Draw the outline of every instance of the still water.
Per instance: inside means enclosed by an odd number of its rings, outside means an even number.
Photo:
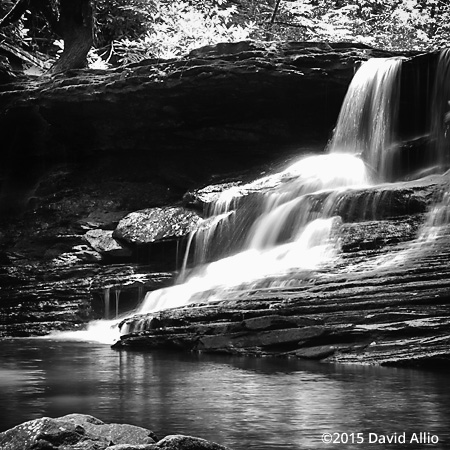
[[[186,354],[162,352],[155,353],[116,351],[105,345],[82,342],[65,342],[34,339],[6,339],[0,341],[0,432],[24,421],[45,416],[56,417],[74,412],[90,414],[106,422],[130,423],[152,429],[160,438],[168,434],[187,434],[205,438],[238,450],[315,449],[353,448],[378,450],[386,448],[433,449],[450,449],[450,391],[448,387],[448,373],[375,367],[341,366],[286,360]],[[333,439],[365,442],[358,444],[324,444],[321,440],[322,433],[348,433],[348,435],[334,435]],[[440,439],[437,444],[410,442],[414,434],[422,433]],[[378,442],[386,435],[400,439],[405,432],[406,443],[389,444]]]

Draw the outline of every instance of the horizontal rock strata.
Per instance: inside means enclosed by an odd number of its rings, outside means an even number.
[[[204,352],[218,352],[247,355],[296,357],[334,362],[373,364],[446,365],[450,362],[450,269],[447,263],[450,253],[449,227],[445,232],[433,240],[418,240],[400,246],[374,251],[360,251],[344,254],[333,266],[318,272],[304,272],[254,283],[236,290],[229,289],[222,301],[208,304],[168,310],[149,315],[144,330],[124,335],[115,348],[171,348]],[[133,331],[133,322],[143,323],[142,317],[127,319],[127,329]]]
[[[112,315],[115,308],[116,291],[118,293],[120,312],[131,310],[138,305],[146,291],[164,287],[172,281],[172,273],[152,273],[149,267],[133,265],[118,265],[106,266],[87,264],[64,267],[48,264],[43,266],[14,268],[6,274],[0,274],[0,295],[1,299],[0,320],[0,337],[10,336],[17,337],[45,335],[58,330],[77,330],[93,319],[105,318],[106,309],[105,295],[110,295]]]

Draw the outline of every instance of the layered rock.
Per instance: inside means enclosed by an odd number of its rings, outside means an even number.
[[[148,266],[125,264],[118,264],[107,266],[96,264],[75,264],[64,265],[48,263],[34,266],[25,265],[8,267],[0,277],[1,310],[0,319],[0,337],[11,336],[28,336],[45,335],[57,330],[79,330],[88,322],[94,319],[106,318],[106,298],[111,295],[111,305],[117,296],[119,304],[119,313],[123,314],[137,306],[147,291],[164,287],[172,282],[172,273],[156,273]]]
[[[433,242],[420,242],[401,248],[378,251],[362,251],[355,254],[344,254],[334,265],[319,272],[304,271],[284,277],[265,280],[227,292],[225,298],[218,302],[163,311],[152,315],[151,326],[145,330],[123,336],[115,348],[174,348],[197,351],[266,356],[270,355],[324,360],[330,362],[345,362],[371,364],[447,365],[450,358],[450,273],[447,263],[450,253],[450,238],[448,234]],[[142,321],[142,317],[128,320],[127,328],[133,330],[133,320]]]
[[[387,364],[448,364],[450,356],[450,272],[447,266],[450,249],[450,229],[445,214],[430,228],[430,219],[424,214],[435,202],[444,199],[440,207],[445,211],[448,186],[448,174],[402,183],[382,185],[339,193],[340,199],[335,199],[338,213],[344,221],[339,228],[340,257],[318,270],[293,270],[285,275],[275,275],[258,281],[250,281],[224,289],[218,286],[198,295],[194,305],[129,318],[122,325],[123,335],[115,348],[173,348],[203,352],[219,352],[248,355],[296,357],[329,361]],[[329,193],[310,194],[317,201]]]

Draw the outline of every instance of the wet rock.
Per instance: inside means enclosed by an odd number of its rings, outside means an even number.
[[[83,427],[88,435],[103,438],[106,440],[115,444],[150,444],[159,440],[153,431],[132,425],[126,424],[107,424],[93,417],[80,414],[70,414],[59,418],[59,420],[72,422]]]
[[[131,245],[143,245],[159,241],[176,239],[186,237],[191,231],[195,229],[202,219],[197,213],[178,207],[165,207],[161,208],[152,208],[138,211],[131,213],[120,221],[112,236]]]
[[[119,313],[130,311],[137,307],[147,291],[167,286],[172,281],[173,273],[154,272],[150,266],[131,264],[98,265],[100,264],[64,265],[50,263],[28,266],[18,261],[18,265],[9,266],[4,273],[0,273],[0,296],[1,300],[0,323],[0,337],[9,336],[27,336],[46,335],[53,331],[79,330],[89,321],[105,317],[105,290],[111,291],[111,300],[119,299]]]
[[[367,221],[343,224],[340,228],[339,232],[340,238],[340,244],[342,251],[347,252],[366,250],[372,250],[403,242],[411,241],[417,237],[421,226],[425,221],[425,214],[418,214],[418,215],[403,217],[393,220]]]
[[[295,355],[299,358],[306,359],[321,360],[326,358],[334,354],[337,350],[337,346],[331,345],[323,345],[321,346],[309,347],[301,349],[295,351]]]
[[[355,249],[318,271],[300,271],[281,277],[253,282],[221,295],[222,300],[157,312],[158,325],[156,329],[145,328],[141,331],[124,335],[114,347],[165,348],[169,345],[178,349],[206,352],[218,352],[243,355],[293,357],[334,362],[392,365],[408,365],[429,367],[444,366],[450,361],[450,314],[448,306],[450,287],[450,270],[448,266],[450,251],[450,226],[446,225],[433,239],[426,239],[423,234],[417,239],[395,246],[359,250]],[[130,330],[134,321],[145,323],[145,315],[127,319]]]
[[[123,259],[131,257],[132,253],[131,250],[125,247],[119,242],[113,238],[113,230],[103,230],[97,229],[95,230],[89,230],[85,235],[85,239],[87,240],[91,247],[102,255],[107,258],[114,259]]]
[[[193,208],[197,209],[201,211],[206,211],[209,205],[213,204],[220,196],[223,192],[233,188],[237,191],[242,184],[242,182],[235,181],[237,182],[222,183],[214,185],[209,185],[200,189],[193,190],[189,191],[184,195],[183,200],[186,205]]]
[[[292,345],[296,346],[300,342],[307,341],[321,336],[324,332],[323,327],[309,327],[305,326],[300,328],[293,328],[274,330],[263,331],[251,333],[246,333],[212,336],[205,336],[200,339],[198,344],[197,349],[201,351],[213,351],[217,350],[222,351],[228,348],[253,348],[258,347],[267,348],[265,347],[277,348],[278,352],[282,348],[287,348]]]
[[[106,424],[94,417],[76,414],[66,416],[54,419],[46,417],[26,422],[0,434],[0,445],[3,450],[30,450],[38,448],[43,448],[67,450],[82,448],[88,450],[93,449],[102,450],[113,444],[147,444],[156,442],[154,438],[156,437],[152,431],[137,426],[122,424]]]
[[[344,222],[355,222],[369,220],[380,220],[403,216],[408,216],[425,213],[434,201],[436,201],[441,187],[444,180],[442,176],[436,175],[425,179],[408,182],[383,185],[367,188],[350,190],[340,194],[333,200],[335,207],[330,213],[341,216]],[[321,195],[311,195],[310,198],[314,201],[320,200]],[[325,197],[322,201],[326,201]]]
[[[438,197],[441,188],[448,180],[448,174],[440,175],[433,174],[420,179],[396,183],[381,184],[359,188],[336,191],[323,191],[305,195],[304,207],[306,206],[313,212],[321,212],[324,206],[334,205],[328,214],[341,216],[344,222],[353,222],[373,220],[381,220],[396,217],[423,214]],[[233,193],[235,200],[234,204],[241,208],[251,207],[257,197],[263,195],[284,182],[282,172],[246,184],[238,183],[228,183],[213,185],[188,192],[183,199],[188,205],[207,212],[215,202],[222,196],[226,198],[228,192]]]
[[[26,422],[0,434],[0,449],[5,450],[34,450],[38,449],[65,450],[102,450],[106,449],[117,450],[156,450],[160,449],[171,450],[228,450],[224,446],[196,437],[180,435],[171,435],[159,440],[151,430],[128,424],[107,424],[92,416],[80,414],[71,414],[54,419],[46,417]]]
[[[227,450],[227,447],[199,438],[189,436],[179,435],[170,435],[159,441],[156,445],[158,449],[169,450]]]

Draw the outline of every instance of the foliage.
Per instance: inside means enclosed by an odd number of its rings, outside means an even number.
[[[233,23],[233,17],[237,12],[236,6],[225,6],[225,0],[205,1],[197,4],[187,1],[173,2],[169,0],[155,0],[152,4],[152,10],[151,20],[147,21],[147,28],[143,34],[137,38],[133,39],[126,35],[113,43],[114,52],[118,57],[119,63],[124,64],[135,62],[145,58],[171,58],[182,55],[197,47],[222,42],[243,40],[250,38],[254,27],[250,20],[243,25]]]
[[[296,35],[303,39],[313,40],[362,42],[374,46],[390,49],[430,49],[446,45],[450,38],[450,6],[448,2],[437,0],[351,0],[343,1],[321,0],[305,0],[303,1],[282,1],[279,17],[279,22],[284,24],[288,27],[296,26],[300,28]]]
[[[185,54],[194,48],[210,44],[248,39],[273,40],[344,41],[360,42],[373,46],[388,49],[431,49],[445,47],[450,40],[450,2],[442,0],[281,0],[276,14],[274,15],[275,0],[115,0],[92,0],[96,10],[95,19],[96,49],[90,53],[89,62],[97,67],[105,67],[105,63],[124,65],[147,58],[171,58]],[[0,38],[32,50],[38,50],[55,57],[58,49],[54,44],[60,44],[43,17],[28,11],[19,22],[0,28]],[[0,18],[5,16],[15,3],[15,0],[3,0],[0,4]],[[56,8],[58,0],[47,0],[52,8]]]
[[[124,39],[133,40],[138,39],[146,33],[153,16],[156,12],[156,6],[154,0],[118,0],[114,1],[108,0],[97,0],[95,3],[96,8],[95,19],[96,42],[98,48],[102,48],[119,39]]]
[[[0,39],[5,39],[13,43],[20,43],[27,39],[27,30],[22,22],[10,24],[0,29]],[[10,10],[14,6],[14,1],[10,0],[7,0],[0,2],[0,18],[3,18]]]

